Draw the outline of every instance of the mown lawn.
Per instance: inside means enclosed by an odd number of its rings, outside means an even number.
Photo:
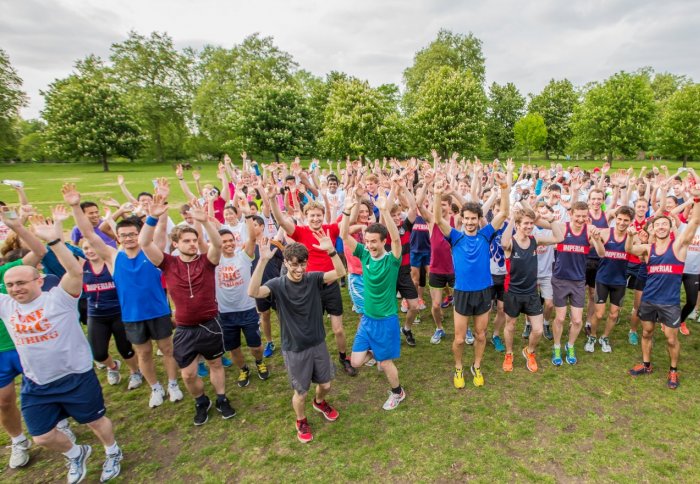
[[[107,386],[105,372],[98,372],[119,441],[125,453],[121,482],[323,481],[463,481],[469,479],[485,482],[518,481],[559,482],[583,481],[650,482],[659,481],[698,482],[700,407],[694,403],[700,392],[700,325],[691,324],[691,336],[681,338],[681,387],[674,392],[666,389],[665,380],[668,362],[662,333],[657,331],[653,362],[657,369],[651,376],[633,380],[625,371],[640,359],[640,349],[626,344],[631,298],[628,294],[620,323],[611,337],[613,354],[583,353],[583,335],[577,344],[579,365],[554,368],[548,360],[552,345],[544,340],[539,347],[540,372],[529,374],[518,352],[514,371],[508,375],[501,371],[502,356],[489,345],[482,365],[487,385],[456,390],[451,383],[451,309],[446,311],[448,339],[435,346],[428,342],[434,328],[428,310],[422,312],[423,322],[415,327],[418,347],[403,346],[398,366],[408,398],[394,413],[381,410],[387,391],[386,379],[373,368],[365,368],[356,379],[339,373],[329,399],[342,414],[336,423],[328,423],[309,408],[309,418],[316,440],[305,446],[296,441],[290,391],[279,350],[268,362],[273,376],[265,383],[253,377],[249,388],[236,387],[237,369],[227,369],[228,394],[239,415],[225,422],[213,411],[209,423],[198,429],[192,425],[193,406],[190,400],[149,410],[147,387],[127,393],[125,380],[119,387]],[[97,165],[0,165],[0,178],[24,179],[29,197],[43,210],[60,200],[59,184],[73,180],[86,195],[121,197],[114,181],[117,173],[123,173],[133,192],[149,189],[151,178],[164,173],[175,179],[168,165],[114,165],[112,174],[103,174]],[[0,452],[2,482],[45,482],[65,479],[62,457],[35,447],[29,467],[14,472],[7,468],[9,449]],[[81,442],[93,444],[89,482],[98,481],[103,453],[96,439],[86,427],[74,427]],[[346,312],[345,328],[351,342],[359,319]],[[13,200],[11,189],[0,186],[0,200]],[[213,179],[214,165],[205,165],[203,177]],[[335,354],[335,341],[327,324],[329,349]],[[279,328],[273,318],[273,336],[279,346]],[[473,347],[466,347],[465,363],[472,361]],[[0,432],[0,446],[10,444],[6,434]],[[175,186],[174,201],[182,200]],[[346,309],[352,307],[344,290]]]

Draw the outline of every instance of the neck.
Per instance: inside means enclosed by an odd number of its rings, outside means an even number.
[[[179,258],[184,262],[190,262],[194,260],[199,257],[199,254],[189,255],[184,254],[180,253]]]
[[[132,258],[136,256],[141,250],[140,246],[136,246],[135,248],[124,248],[124,252],[126,253],[128,257]]]

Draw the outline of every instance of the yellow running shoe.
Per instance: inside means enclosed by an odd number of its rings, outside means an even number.
[[[483,386],[484,384],[484,378],[481,372],[480,368],[475,368],[473,364],[471,367],[471,372],[473,376],[473,384],[478,387]]]
[[[455,368],[453,379],[453,381],[455,388],[460,389],[465,387],[465,381],[462,368]]]

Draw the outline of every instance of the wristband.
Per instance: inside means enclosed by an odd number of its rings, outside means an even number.
[[[335,250],[331,251],[333,252],[328,253],[328,256],[332,258],[333,257],[337,255],[337,251]]]
[[[157,225],[158,221],[158,219],[149,215],[146,219],[145,223],[150,226],[153,227],[154,227]]]
[[[341,213],[346,216],[350,216],[351,214],[344,211]]]
[[[47,243],[47,246],[53,246],[61,242],[61,239],[59,238],[56,239],[51,241]]]

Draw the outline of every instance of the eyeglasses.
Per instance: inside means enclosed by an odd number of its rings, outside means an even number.
[[[306,267],[308,262],[306,260],[305,262],[293,263],[287,262],[290,268],[295,269]]]
[[[17,288],[17,289],[21,288],[32,282],[37,280],[41,278],[39,277],[26,281],[18,281],[13,283],[11,282],[5,283],[6,288],[8,289]]]
[[[125,234],[120,234],[117,236],[121,239],[128,239],[137,238],[139,234],[137,233],[129,233]]]

